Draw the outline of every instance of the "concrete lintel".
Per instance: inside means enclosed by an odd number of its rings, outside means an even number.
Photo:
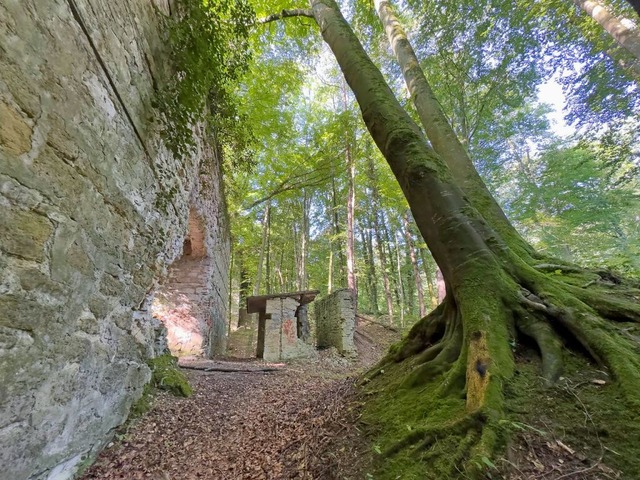
[[[319,293],[319,290],[309,290],[305,291],[291,292],[247,297],[247,311],[249,314],[256,313],[265,312],[267,300],[279,298],[291,298],[298,302],[299,305],[305,305],[311,303]]]

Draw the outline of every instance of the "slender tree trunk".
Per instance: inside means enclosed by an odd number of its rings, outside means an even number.
[[[355,206],[355,159],[353,154],[351,137],[349,125],[345,125],[344,133],[345,137],[345,158],[348,174],[348,187],[346,217],[346,256],[347,278],[347,287],[354,290],[357,298],[357,290],[355,266],[355,237],[354,228]],[[343,107],[346,114],[348,110],[347,86],[342,78],[342,91]]]
[[[298,267],[297,274],[298,272],[297,290],[305,290],[307,285],[307,272],[306,268],[309,230],[309,215],[310,201],[306,189],[305,189],[303,197],[302,214],[302,222],[300,236],[300,246],[298,258]]]
[[[342,234],[339,219],[337,193],[334,177],[332,179],[332,194],[333,212],[334,234],[334,241],[337,245],[338,266],[337,270],[338,274],[333,278],[337,277],[336,283],[343,286],[344,276],[344,270],[346,263],[342,247]]]
[[[382,275],[386,306],[390,324],[393,323],[393,303],[389,277],[388,272],[388,263],[383,240],[381,233],[382,229],[380,219],[380,201],[378,187],[378,182],[374,164],[371,156],[369,156],[368,163],[368,174],[372,196],[372,208],[370,211],[370,217],[372,221],[371,227],[375,234],[376,248],[380,262],[380,268]]]
[[[347,226],[346,230],[347,240],[347,249],[346,253],[347,259],[347,286],[355,291],[357,296],[357,288],[355,266],[354,215],[355,217],[355,162],[352,153],[350,144],[347,144],[346,153],[346,158],[349,175],[349,182],[347,204]]]
[[[238,327],[243,327],[248,325],[251,317],[247,312],[246,305],[246,298],[251,294],[251,282],[246,266],[245,251],[239,251],[238,254],[239,271],[240,275],[239,292],[239,298]]]
[[[399,235],[400,240],[404,240],[404,247],[402,250],[404,260],[403,271],[403,285],[405,308],[407,316],[412,317],[420,315],[416,306],[417,294],[409,248],[404,235],[403,229],[400,225],[397,232]]]
[[[395,263],[396,252],[394,250],[394,242],[392,242],[390,231],[387,225],[387,219],[382,208],[380,213],[381,219],[380,225],[384,241],[383,245],[387,250],[387,254],[390,262]],[[401,280],[395,275],[390,278],[392,285],[392,291],[395,297],[396,305],[400,306],[402,305],[401,298]]]
[[[441,303],[445,300],[446,294],[446,285],[444,277],[441,270],[438,268],[436,268],[436,274],[437,296],[437,303]]]
[[[434,268],[431,268],[435,263],[427,252],[428,249],[420,248],[420,255],[422,262],[423,270],[425,274],[429,296],[430,303],[429,310],[431,310],[438,305],[436,288],[434,285]]]
[[[435,151],[446,163],[457,184],[464,192],[478,211],[511,246],[518,249],[518,254],[528,257],[533,254],[533,250],[514,229],[478,174],[467,152],[447,120],[428,82],[411,45],[403,29],[395,15],[388,0],[374,0],[375,6],[392,48],[400,66],[408,89],[423,127]]]
[[[271,212],[270,210],[267,219],[267,231],[266,254],[265,276],[266,282],[266,294],[272,293],[271,290],[272,281],[271,278],[271,232]]]
[[[378,290],[376,270],[375,259],[373,247],[373,224],[369,213],[367,220],[367,224],[368,226],[366,234],[366,240],[365,247],[367,250],[370,261],[368,265],[368,272],[371,294],[372,312],[375,316],[379,315],[378,294]]]
[[[373,252],[372,237],[372,228],[370,225],[370,220],[369,215],[366,215],[360,226],[361,243],[363,251],[363,259],[366,266],[366,281],[367,293],[369,301],[369,310],[373,315],[377,316],[379,313],[377,302],[377,282],[375,268],[375,260]]]
[[[404,329],[405,323],[405,291],[402,272],[399,241],[398,237],[394,234],[394,240],[393,244],[395,248],[397,273],[397,292],[399,301],[400,319],[400,327]]]
[[[633,22],[628,19],[624,19],[616,16],[607,9],[606,6],[595,0],[573,0],[575,4],[595,21],[623,48],[628,52],[635,57],[635,61],[629,67],[633,69],[636,75],[640,74],[640,29],[628,27],[627,25],[631,23],[638,23],[637,21]]]
[[[293,277],[295,280],[295,290],[301,290],[300,285],[300,270],[301,258],[299,245],[298,234],[298,229],[295,219],[291,226],[292,230],[292,238],[294,263],[293,268],[294,273]]]
[[[409,216],[409,212],[407,212],[404,217],[405,236],[408,252],[413,270],[413,274],[416,287],[420,318],[425,317],[426,311],[424,300],[424,292],[420,270],[418,266],[416,251],[413,241],[410,227]]]
[[[360,237],[360,244],[362,249],[363,265],[369,265],[371,261],[368,255],[368,251],[366,245],[366,241],[365,232],[361,224],[359,229]],[[366,311],[372,311],[371,304],[372,301],[371,284],[369,276],[368,274],[364,283],[368,307],[370,308]]]
[[[259,295],[262,278],[262,274],[263,266],[267,249],[268,233],[268,229],[270,210],[270,203],[268,200],[265,205],[262,227],[263,231],[262,234],[262,239],[259,258],[257,269],[256,278],[254,285],[253,295]]]
[[[333,259],[334,255],[333,252],[333,248],[330,249],[329,258],[328,274],[327,289],[327,294],[330,294],[332,291],[333,285]]]
[[[227,322],[228,326],[227,330],[227,334],[230,335],[232,330],[232,324],[233,290],[234,267],[235,265],[235,249],[231,248],[231,254],[229,270],[228,293],[228,317]],[[233,244],[233,238],[232,240],[232,246]]]
[[[381,233],[381,227],[378,212],[374,212],[375,224],[376,247],[377,247],[383,279],[383,284],[387,308],[387,312],[389,319],[389,324],[393,324],[393,303],[388,272],[388,263],[383,240]]]
[[[279,257],[277,266],[275,268],[279,285],[279,289],[280,291],[284,291],[285,281],[282,271],[284,259],[284,248],[281,248],[280,255]],[[268,293],[272,293],[269,290]]]

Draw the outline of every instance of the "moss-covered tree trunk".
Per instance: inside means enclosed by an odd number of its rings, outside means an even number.
[[[618,330],[615,321],[640,322],[639,290],[606,272],[586,271],[573,266],[541,264],[532,248],[500,220],[473,194],[468,195],[446,161],[427,144],[421,131],[400,105],[378,69],[371,61],[333,0],[310,0],[313,14],[357,99],[367,128],[395,175],[408,201],[417,225],[446,280],[447,296],[440,306],[416,325],[402,344],[385,359],[386,364],[404,361],[411,362],[412,367],[405,381],[406,388],[423,384],[438,375],[443,375],[437,394],[443,397],[465,395],[467,418],[445,428],[465,431],[465,468],[470,476],[481,463],[477,459],[491,457],[500,436],[499,424],[504,408],[504,389],[514,372],[514,359],[510,345],[520,334],[532,338],[541,352],[543,373],[548,382],[554,382],[562,372],[563,336],[576,340],[593,359],[609,368],[624,392],[634,415],[640,415],[640,350],[638,344]],[[406,443],[426,442],[432,431],[408,433]],[[571,273],[573,280],[569,281],[556,271]],[[615,286],[604,286],[600,280],[605,280]]]

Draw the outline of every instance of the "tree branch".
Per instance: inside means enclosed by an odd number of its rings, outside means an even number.
[[[294,9],[290,10],[283,10],[279,13],[272,14],[264,18],[260,19],[255,23],[259,24],[264,24],[280,20],[286,18],[297,17],[301,17],[314,18],[313,14],[311,9]]]

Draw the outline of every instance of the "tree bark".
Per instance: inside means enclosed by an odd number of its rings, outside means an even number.
[[[347,244],[346,256],[347,266],[347,286],[355,291],[357,296],[357,287],[355,267],[355,252],[354,229],[355,205],[355,164],[349,139],[347,139],[346,152],[346,159],[349,175],[349,181],[347,203],[347,224],[346,228]]]
[[[361,224],[359,230],[360,238],[360,242],[362,250],[363,264],[369,266],[372,260],[369,256],[367,248],[366,235],[365,230]],[[372,295],[371,278],[367,269],[367,274],[365,282],[364,282],[367,301],[369,307],[368,311],[372,311]],[[360,307],[362,307],[362,303],[360,303]]]
[[[412,328],[408,335],[371,374],[372,378],[408,358],[413,359],[396,373],[403,375],[403,386],[408,388],[438,379],[438,386],[429,394],[444,398],[465,399],[467,418],[456,423],[465,438],[464,449],[459,455],[466,473],[473,478],[480,478],[484,458],[490,458],[506,432],[500,426],[506,402],[504,387],[514,375],[515,363],[510,344],[516,334],[530,337],[540,349],[542,374],[552,384],[562,373],[562,336],[571,336],[597,362],[608,367],[617,381],[634,416],[640,414],[640,361],[635,344],[609,320],[640,322],[640,308],[634,299],[640,296],[638,287],[618,279],[621,291],[597,287],[590,290],[577,286],[560,275],[547,274],[534,263],[535,253],[519,236],[514,237],[492,213],[478,199],[458,186],[458,181],[442,157],[427,145],[420,130],[399,103],[380,72],[371,61],[333,0],[310,0],[313,14],[347,81],[355,95],[368,130],[402,188],[418,227],[443,274],[447,285],[447,297],[439,307]],[[399,450],[424,441],[430,431],[409,434],[398,445]],[[607,276],[603,272],[579,270],[585,274]],[[452,431],[451,423],[444,422],[441,431]]]
[[[309,228],[309,217],[310,199],[306,190],[304,190],[303,197],[302,213],[300,237],[300,246],[297,257],[297,290],[301,291],[306,289],[307,285],[307,257]]]
[[[338,269],[338,274],[334,276],[334,283],[344,286],[344,269],[346,265],[346,262],[342,247],[342,233],[339,220],[337,192],[336,190],[335,179],[332,179],[332,193],[333,213],[334,235],[334,242],[337,243],[338,260],[337,271]]]
[[[262,230],[263,228],[261,245],[259,259],[257,268],[256,279],[254,285],[253,295],[259,295],[262,278],[262,274],[263,266],[265,260],[265,256],[267,248],[268,234],[268,229],[270,210],[270,203],[268,200],[265,206],[262,226]]]
[[[402,272],[400,254],[400,250],[398,237],[394,234],[394,243],[396,256],[397,278],[397,282],[396,284],[400,315],[400,327],[404,330],[405,322],[405,291]],[[389,246],[391,247],[391,243]]]
[[[250,295],[251,289],[251,282],[246,266],[245,251],[238,251],[238,259],[240,276],[239,291],[239,298],[238,327],[243,327],[248,325],[251,318],[246,309],[246,298]]]
[[[509,241],[512,248],[517,248],[520,255],[530,256],[534,250],[527,244],[513,227],[477,172],[466,150],[458,138],[443,112],[420,65],[417,57],[402,27],[394,13],[388,0],[374,0],[375,7],[394,53],[401,68],[408,89],[425,132],[432,145],[435,152],[443,159],[457,184],[467,196],[471,203],[502,237]]]
[[[375,316],[379,315],[378,296],[378,286],[377,281],[375,259],[373,247],[373,223],[371,220],[370,212],[367,218],[367,230],[365,234],[365,249],[367,250],[369,259],[368,268],[368,275],[370,287],[372,312]]]
[[[436,287],[434,287],[434,269],[430,268],[434,262],[433,261],[428,254],[428,250],[420,247],[420,255],[422,262],[423,270],[425,274],[429,296],[430,303],[429,310],[435,308],[438,304]]]
[[[396,255],[393,248],[394,242],[392,243],[390,231],[387,225],[387,219],[384,211],[381,207],[380,214],[381,219],[380,224],[381,233],[383,238],[383,248],[386,248],[386,254],[388,257],[390,263],[396,263],[395,259]],[[395,297],[396,305],[401,306],[401,279],[399,279],[397,275],[392,275],[390,279],[393,285],[392,292]],[[402,310],[400,310],[400,311],[402,315]]]
[[[426,315],[426,310],[424,300],[424,291],[422,281],[422,279],[418,265],[416,252],[411,233],[409,218],[409,213],[407,212],[404,217],[405,237],[410,260],[413,269],[414,283],[415,281],[420,319]]]
[[[388,319],[389,324],[393,324],[393,303],[388,270],[388,263],[381,232],[381,227],[379,217],[379,213],[376,208],[374,213],[375,225],[376,246],[378,252],[383,280],[383,284],[387,309]]]

